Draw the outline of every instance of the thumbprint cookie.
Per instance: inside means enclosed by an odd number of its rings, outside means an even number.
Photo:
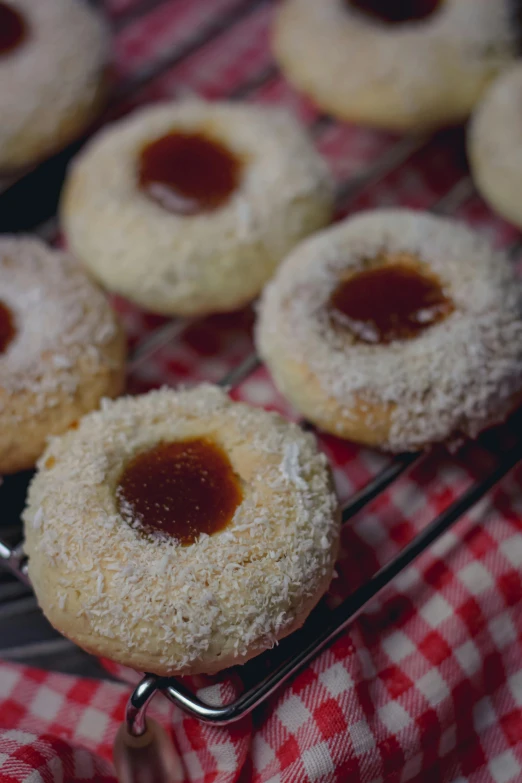
[[[518,227],[522,229],[522,163],[520,137],[520,127],[522,120],[522,65],[516,65],[504,73],[494,82],[477,108],[470,124],[468,134],[468,154],[475,183],[483,196],[498,213]]]
[[[34,163],[58,150],[76,138],[94,119],[103,105],[106,93],[106,74],[109,49],[109,36],[103,17],[83,0],[0,0],[0,171],[11,171]]]
[[[64,431],[86,412],[98,406],[102,397],[119,395],[124,385],[126,346],[122,330],[104,295],[79,266],[65,254],[51,249],[38,240],[5,236],[0,239],[0,473],[11,473],[32,467],[44,449],[47,437]]]
[[[512,0],[332,0],[285,0],[277,10],[273,39],[275,54],[288,80],[311,97],[320,108],[344,119],[396,131],[429,130],[460,122],[467,117],[491,79],[516,57],[515,26],[511,17]]]
[[[73,164],[65,186],[61,208],[62,222],[69,243],[74,253],[107,289],[119,293],[148,310],[167,315],[194,316],[239,308],[255,298],[282,258],[299,240],[329,222],[333,205],[333,185],[326,166],[295,119],[282,109],[217,102],[189,101],[145,108],[101,131],[86,147]]]
[[[81,420],[78,428],[52,440],[31,483],[24,519],[30,578],[43,613],[58,630],[88,651],[132,667],[161,675],[209,673],[247,661],[299,627],[330,584],[338,546],[340,519],[326,456],[318,452],[314,437],[277,415],[233,401],[217,387],[204,385],[187,391],[164,389],[141,396],[110,401]]]
[[[285,260],[263,294],[257,327],[258,350],[270,369],[277,387],[302,414],[325,430],[346,439],[395,452],[413,451],[441,441],[457,441],[466,436],[473,437],[485,428],[507,417],[522,396],[522,289],[505,255],[494,251],[484,238],[455,221],[404,209],[392,209],[361,213],[301,243]]]

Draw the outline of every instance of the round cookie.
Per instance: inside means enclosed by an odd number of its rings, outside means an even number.
[[[32,164],[58,150],[77,137],[96,116],[103,104],[106,92],[106,79],[105,75],[109,49],[108,31],[100,14],[82,0],[48,0],[37,2],[33,0],[0,0],[0,112],[2,119],[0,126],[0,171],[9,171]]]
[[[208,673],[247,661],[299,627],[331,582],[341,521],[325,455],[318,453],[314,437],[275,414],[233,402],[217,387],[205,385],[186,391],[160,390],[143,396],[122,398],[83,418],[78,429],[52,441],[39,463],[39,470],[31,483],[24,518],[30,580],[45,615],[58,630],[87,650],[129,666],[162,675]]]
[[[44,449],[47,437],[63,432],[85,413],[96,407],[103,396],[116,396],[123,389],[125,374],[125,339],[121,328],[103,293],[90,281],[83,270],[65,254],[51,249],[37,239],[3,236],[0,243],[0,474],[31,468]]]
[[[499,76],[489,89],[474,114],[468,130],[468,155],[473,176],[476,186],[495,211],[522,229],[522,152],[520,142],[520,125],[522,121],[522,65],[518,64]]]
[[[239,308],[255,298],[283,257],[300,239],[329,222],[333,207],[333,183],[324,163],[295,119],[281,109],[229,103],[192,101],[148,107],[100,132],[73,163],[64,190],[61,207],[62,224],[74,253],[106,287],[152,311],[169,315],[194,316]]]
[[[260,305],[256,336],[260,356],[265,360],[281,393],[306,417],[328,432],[364,444],[396,452],[417,450],[438,442],[476,436],[481,430],[507,417],[522,396],[522,289],[504,255],[494,251],[483,238],[454,221],[403,209],[393,209],[361,213],[302,243],[289,255],[265,290]]]
[[[516,56],[515,25],[512,19],[510,0],[410,0],[404,3],[379,0],[285,0],[277,11],[273,37],[275,55],[288,80],[312,98],[320,108],[343,119],[397,131],[428,130],[461,122],[467,117],[490,80]]]

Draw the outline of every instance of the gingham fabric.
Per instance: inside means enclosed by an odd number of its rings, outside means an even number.
[[[522,490],[522,469],[518,469],[399,578],[342,637],[251,717],[230,728],[211,728],[183,715],[159,695],[150,712],[169,729],[182,759],[186,780],[201,783],[304,783],[337,781],[451,783],[505,783],[522,780]],[[406,163],[359,192],[345,190],[339,214],[371,206],[397,204],[429,208],[466,172],[459,133],[442,134],[427,144],[331,122],[290,89],[273,66],[268,45],[272,3],[267,0],[113,0],[107,6],[115,27],[114,65],[119,112],[139,102],[193,93],[210,98],[230,96],[289,105],[310,128],[340,183],[354,181],[376,160],[397,150]],[[92,681],[0,664],[0,782],[112,780],[111,749],[130,686]],[[509,441],[509,425],[501,434],[464,449],[454,457],[437,450],[345,526],[341,556],[326,606],[334,606],[404,546],[425,524],[495,464],[490,449]],[[252,350],[252,311],[193,323],[184,334],[136,366],[129,379],[130,391],[200,380],[217,381]],[[387,457],[323,436],[320,440],[334,467],[340,498],[346,500],[386,464]],[[274,389],[263,367],[232,392],[237,397],[296,417]],[[494,218],[478,197],[472,197],[457,213],[501,244],[517,238],[512,228]],[[141,347],[166,320],[139,312],[122,301],[115,302],[126,323],[132,349]],[[191,683],[207,700],[227,700],[241,687],[237,679]],[[108,662],[107,667],[122,680],[135,682],[138,675]]]

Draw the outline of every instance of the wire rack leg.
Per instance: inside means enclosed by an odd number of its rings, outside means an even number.
[[[186,780],[182,762],[169,734],[160,724],[146,716],[147,707],[157,691],[160,678],[147,674],[135,689],[128,702],[125,721],[120,727],[115,739],[113,749],[113,759],[119,783],[136,783],[147,780],[163,783],[181,783]]]
[[[125,720],[127,731],[130,736],[139,737],[145,733],[146,729],[146,714],[148,706],[150,702],[158,690],[159,678],[154,675],[146,674],[134,690],[129,698],[126,709]]]
[[[359,587],[336,609],[332,611],[330,618],[321,631],[303,629],[296,654],[288,658],[259,683],[243,693],[238,699],[230,704],[217,707],[204,702],[188,690],[183,683],[174,679],[151,678],[155,683],[145,678],[131,697],[135,702],[136,713],[131,713],[130,730],[136,731],[136,721],[144,723],[146,708],[154,692],[159,689],[175,705],[199,720],[216,725],[225,725],[233,723],[248,714],[273,693],[343,632],[390,583],[399,574],[451,527],[466,512],[480,500],[512,469],[522,460],[522,444],[505,453],[495,469],[481,481],[473,485],[429,524],[392,560],[385,565],[367,582]]]

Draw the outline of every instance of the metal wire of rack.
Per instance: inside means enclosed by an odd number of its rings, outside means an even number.
[[[144,733],[147,704],[157,692],[161,692],[181,709],[203,721],[221,725],[232,723],[248,714],[344,631],[379,593],[507,474],[522,458],[522,441],[507,452],[497,456],[497,466],[483,479],[475,483],[428,525],[393,559],[385,565],[338,607],[330,612],[321,624],[306,625],[289,640],[294,650],[260,680],[245,690],[234,702],[217,707],[202,700],[178,680],[146,674],[129,699],[126,718],[128,731],[135,736]],[[225,14],[210,17],[202,27],[166,55],[141,69],[122,84],[116,92],[115,100],[104,119],[114,119],[123,103],[168,69],[175,67],[245,18],[255,10],[267,5],[269,0],[240,0]],[[367,188],[386,178],[431,141],[427,137],[408,137],[399,141],[380,157],[354,176],[340,184],[338,191],[338,205],[344,208]],[[423,454],[403,454],[393,459],[361,490],[353,496],[343,509],[343,522],[350,520],[423,458]],[[66,165],[78,147],[72,144],[65,152],[18,179],[0,184],[0,198],[12,211],[29,191],[38,190],[38,184],[50,175],[60,186]],[[139,344],[130,359],[130,368],[134,369],[181,335],[191,322],[187,320],[173,320],[154,331]],[[437,214],[452,214],[476,194],[470,176],[464,176],[430,209]],[[278,77],[277,67],[270,63],[258,73],[233,89],[226,97],[243,100]],[[0,541],[0,564],[28,585],[26,564],[21,543],[13,548]],[[56,205],[51,198],[51,210],[47,207],[31,212],[33,232],[52,240],[56,235],[57,221],[53,213]],[[168,0],[141,0],[115,19],[114,28],[118,31],[164,4]],[[255,354],[251,354],[220,381],[221,385],[231,389],[241,385],[261,364]],[[317,140],[335,122],[331,117],[319,115],[308,129]],[[522,240],[518,239],[507,250],[513,259],[522,251]]]
[[[522,440],[501,456],[496,466],[487,476],[470,487],[427,526],[392,559],[356,590],[336,609],[332,611],[321,627],[305,628],[295,634],[294,651],[268,674],[230,703],[218,707],[202,700],[178,680],[162,678],[146,674],[129,699],[126,715],[127,728],[130,734],[139,735],[144,732],[147,706],[154,695],[159,691],[181,709],[202,721],[217,725],[227,725],[243,718],[269,697],[340,635],[393,580],[479,501],[522,460]],[[424,457],[423,453],[408,453],[397,456],[385,467],[342,508],[343,525],[349,521]],[[431,210],[439,214],[447,214],[446,210],[460,207],[474,192],[468,177],[458,182]],[[233,390],[256,370],[260,363],[256,355],[252,354],[222,380],[220,384]],[[513,259],[522,247],[522,242],[518,239],[506,250]]]

